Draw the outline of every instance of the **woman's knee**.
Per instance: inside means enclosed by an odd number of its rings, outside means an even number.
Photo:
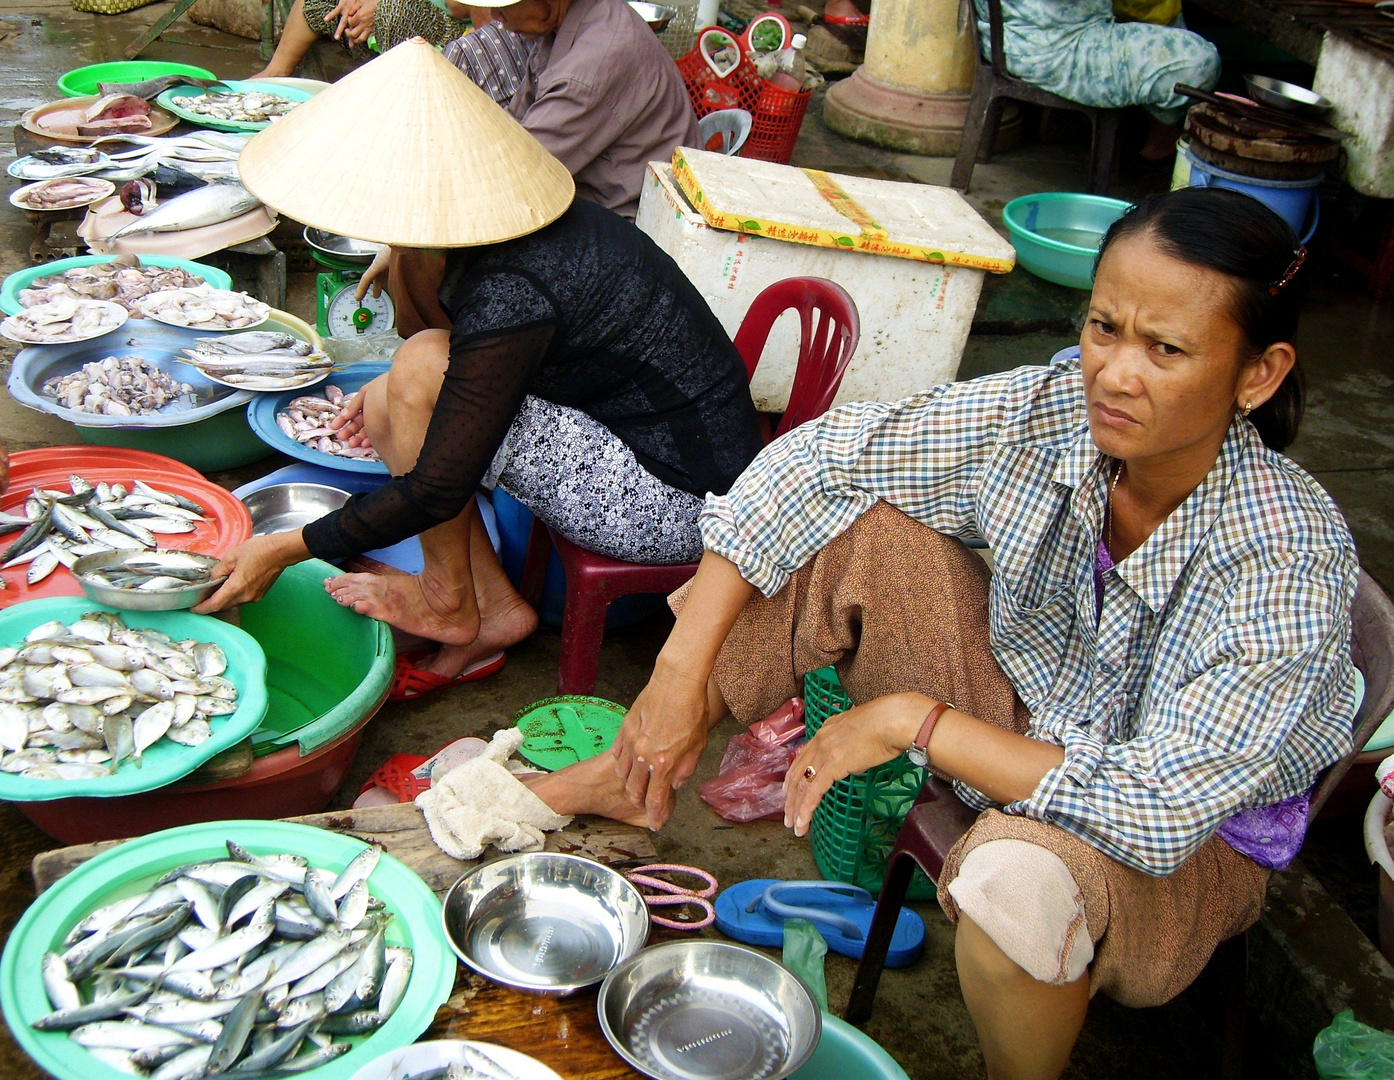
[[[387,376],[387,394],[393,405],[426,406],[433,409],[449,359],[449,332],[431,329],[415,334],[397,350]]]

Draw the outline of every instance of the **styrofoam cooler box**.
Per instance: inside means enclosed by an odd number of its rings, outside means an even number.
[[[955,378],[981,290],[983,271],[855,251],[842,251],[717,229],[706,223],[675,184],[670,164],[650,161],[637,215],[637,225],[674,259],[699,290],[729,334],[733,337],[755,297],[767,286],[783,278],[805,276],[825,277],[843,286],[854,299],[860,316],[861,338],[835,401],[896,400]],[[758,410],[782,413],[787,403],[798,355],[799,323],[793,311],[781,316],[771,334],[750,389]]]

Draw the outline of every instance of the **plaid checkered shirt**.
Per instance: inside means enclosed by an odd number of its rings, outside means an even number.
[[[709,496],[700,522],[707,548],[733,561],[746,579],[770,597],[819,550],[881,498],[939,533],[987,541],[995,561],[989,603],[990,641],[996,660],[1031,713],[1030,736],[1063,747],[1066,760],[1042,779],[1031,796],[1003,808],[1073,832],[1112,858],[1156,876],[1171,873],[1237,811],[1267,806],[1308,790],[1320,770],[1350,749],[1356,699],[1349,612],[1359,571],[1353,541],[1338,509],[1318,483],[1290,460],[1264,447],[1250,423],[1236,417],[1210,473],[1144,544],[1106,574],[1101,616],[1095,622],[1094,560],[1104,523],[1112,461],[1097,450],[1089,434],[1077,349],[1068,349],[1049,364],[937,387],[898,402],[846,404],[768,446],[725,496]],[[961,782],[958,795],[980,810],[993,803]]]

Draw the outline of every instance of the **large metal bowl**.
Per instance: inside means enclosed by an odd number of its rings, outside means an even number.
[[[122,567],[130,557],[151,554],[146,551],[115,551],[81,557],[73,564],[72,573],[90,599],[117,609],[133,611],[171,611],[191,608],[210,596],[226,580],[225,576],[202,583],[150,592],[104,586],[92,580],[88,575]],[[217,558],[194,552],[179,552],[205,562],[210,570],[219,562]]]
[[[322,253],[344,261],[366,264],[371,263],[373,259],[386,245],[361,240],[328,232],[307,225],[303,231],[303,237],[308,245]]]
[[[1323,96],[1303,87],[1270,77],[1255,75],[1247,75],[1245,81],[1251,97],[1260,104],[1316,119],[1324,116],[1333,108],[1333,103]]]
[[[703,938],[661,944],[644,950],[607,976],[600,990],[597,1005],[602,1030],[613,1048],[634,1068],[657,1080],[781,1080],[799,1069],[816,1049],[821,1035],[821,1011],[806,986],[786,968],[760,952]]]
[[[655,33],[662,33],[677,14],[676,9],[656,3],[646,2],[642,0],[630,0],[629,6],[638,13]]]
[[[247,494],[242,500],[247,507],[252,519],[254,536],[297,530],[341,507],[350,497],[348,491],[327,485],[308,483],[289,483],[269,486]]]
[[[459,959],[476,972],[504,986],[543,996],[562,996],[599,982],[642,947],[649,932],[649,913],[640,892],[618,872],[585,858],[548,852],[534,852],[505,857],[476,867],[457,880],[445,898],[442,917],[446,937]]]

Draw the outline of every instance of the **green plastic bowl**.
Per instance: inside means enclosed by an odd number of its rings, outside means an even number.
[[[175,62],[138,60],[95,64],[71,70],[57,80],[57,87],[66,96],[71,97],[98,94],[98,83],[133,83],[175,74],[214,80],[217,76],[212,72],[196,66]]]
[[[61,1032],[37,1032],[29,1025],[49,1010],[40,970],[42,954],[59,946],[66,933],[89,912],[104,903],[142,891],[166,871],[182,864],[226,855],[226,840],[233,839],[255,854],[289,852],[303,855],[314,865],[336,872],[365,848],[358,839],[290,822],[235,820],[183,826],[122,843],[83,864],[39,896],[14,926],[0,962],[0,1006],[12,1035],[39,1066],[59,1080],[128,1080],[127,1075],[103,1064]],[[427,1029],[440,1005],[450,996],[457,965],[441,930],[441,904],[420,877],[392,856],[383,854],[369,880],[370,890],[395,915],[387,934],[388,944],[411,947],[415,959],[406,995],[391,1019],[371,1035],[349,1038],[355,1048],[309,1074],[316,1080],[346,1080],[375,1057],[411,1043]]]
[[[0,309],[7,315],[14,315],[24,310],[19,300],[19,292],[28,287],[36,278],[59,275],[74,268],[108,262],[118,257],[112,254],[79,256],[16,271],[5,278],[0,288]],[[166,267],[178,266],[190,273],[203,277],[206,282],[216,289],[230,290],[232,286],[231,278],[225,271],[208,265],[177,257],[156,255],[141,255],[140,260],[146,265]]]
[[[1037,276],[1054,283],[1077,289],[1090,290],[1093,284],[1093,265],[1099,244],[1108,228],[1131,204],[1124,201],[1094,195],[1060,192],[1047,192],[1023,196],[1009,202],[1003,210],[1003,218],[1017,253],[1018,264]]]
[[[173,458],[202,472],[215,472],[237,468],[270,456],[274,452],[255,435],[247,421],[245,408],[234,408],[191,424],[162,428],[76,428],[79,439],[90,445],[113,446],[147,451]]]
[[[255,754],[262,755],[298,741],[303,756],[332,742],[380,708],[390,688],[396,661],[390,626],[337,604],[324,589],[323,580],[343,572],[323,561],[311,560],[287,568],[263,599],[240,607],[240,627],[260,644],[267,657],[269,704],[265,719],[252,737]]]
[[[810,1059],[790,1076],[789,1080],[897,1080],[910,1080],[905,1072],[883,1048],[868,1036],[848,1023],[824,1011],[822,1017],[822,1034],[818,1045]]]
[[[261,723],[267,711],[266,662],[261,646],[243,630],[210,616],[183,611],[151,612],[121,611],[122,619],[133,628],[149,627],[170,634],[174,639],[195,638],[221,645],[228,659],[227,676],[239,689],[238,708],[228,716],[211,718],[212,737],[197,746],[184,746],[162,739],[145,751],[140,767],[127,761],[112,775],[87,780],[63,781],[33,779],[0,772],[0,799],[19,801],[45,801],[83,796],[112,797],[151,791],[177,781],[220,752],[246,739]],[[17,604],[0,612],[0,645],[16,645],[32,629],[55,618],[69,624],[91,609],[112,611],[85,597],[56,597]]]

